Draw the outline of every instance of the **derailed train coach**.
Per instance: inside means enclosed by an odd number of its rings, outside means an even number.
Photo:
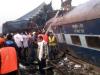
[[[100,67],[100,0],[90,0],[90,1],[75,8],[68,13],[64,15],[61,17],[62,16],[55,18],[51,19],[53,20],[48,21],[47,25],[51,25],[51,28],[55,34],[58,38],[58,43],[61,45],[59,45],[61,48],[62,50],[63,45],[66,48],[63,48],[64,49],[69,51],[69,55],[70,54],[78,58],[87,62],[96,66]]]
[[[3,24],[2,31],[3,35],[4,34],[10,33],[17,32],[29,31],[36,27],[36,24],[34,22],[30,22],[30,20],[16,20],[14,21],[7,21],[7,22]]]

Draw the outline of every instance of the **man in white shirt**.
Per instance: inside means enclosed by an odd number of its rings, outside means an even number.
[[[22,36],[23,38],[23,42],[24,52],[23,50],[24,54],[24,58],[26,62],[26,58],[28,55],[28,41],[29,39],[27,34],[25,33],[24,32]]]
[[[23,38],[21,34],[18,33],[14,35],[14,40],[16,44],[18,47],[19,49],[21,47],[22,49],[23,45]]]
[[[38,50],[37,54],[38,52],[37,56],[38,54],[39,64],[39,70],[41,74],[41,75],[45,75],[45,70],[42,68],[46,67],[46,58],[48,54],[47,47],[47,45],[45,41],[44,41],[42,36],[39,36],[38,39]]]
[[[44,41],[42,36],[39,36],[38,41],[38,58],[40,61],[45,58],[48,53],[47,48],[47,43]]]
[[[21,34],[18,33],[13,36],[13,37],[16,44],[18,48],[17,52],[18,51],[19,60],[20,58],[21,60],[21,54],[22,56],[21,52],[23,47],[23,38]]]

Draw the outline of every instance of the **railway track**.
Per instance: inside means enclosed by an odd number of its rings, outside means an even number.
[[[69,54],[66,54],[66,57],[62,58],[62,60],[60,61],[59,62],[57,61],[58,63],[52,62],[51,60],[50,62],[58,72],[58,73],[60,73],[59,75],[71,75],[71,74],[69,74],[70,71],[72,73],[73,71],[74,75],[80,75],[83,74],[83,75],[100,75],[100,67],[98,67],[92,64],[90,64],[86,62],[79,59]],[[75,65],[78,65],[77,68],[75,69]],[[67,57],[68,60],[65,60],[65,61],[64,60]],[[61,63],[59,64],[59,62],[62,62],[62,66]],[[76,73],[74,73],[75,71]],[[68,66],[70,66],[68,67]],[[71,65],[70,65],[71,64]],[[66,71],[66,72],[65,71]],[[65,73],[64,73],[65,72]]]
[[[94,68],[92,69],[98,72],[100,72],[100,67],[98,67],[94,65],[81,60],[73,56],[67,54],[66,56],[72,61],[78,64],[80,64],[84,66],[84,65],[89,67]]]

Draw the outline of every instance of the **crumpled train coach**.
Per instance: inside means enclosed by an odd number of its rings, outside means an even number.
[[[52,29],[58,40],[59,44],[59,48],[64,49],[70,54],[80,59],[96,66],[100,67],[100,0],[90,0],[90,1],[75,8],[66,14],[62,16],[55,18],[52,19],[47,22],[47,26],[51,25],[51,29]]]

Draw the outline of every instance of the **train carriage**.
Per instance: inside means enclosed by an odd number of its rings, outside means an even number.
[[[67,50],[68,50],[70,54],[74,56],[87,62],[97,66],[100,67],[100,0],[91,0],[85,4],[79,6],[75,8],[71,11],[65,15],[61,16],[63,17],[58,17],[52,20],[52,22],[50,19],[50,24],[49,21],[48,22],[51,26],[52,29],[55,34],[58,38],[58,41],[61,47],[61,49],[63,45],[65,48],[62,48]]]

